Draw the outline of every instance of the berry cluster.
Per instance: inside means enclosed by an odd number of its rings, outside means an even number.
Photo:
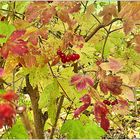
[[[64,63],[68,62],[73,61],[73,62],[79,59],[80,57],[80,55],[75,53],[66,55],[65,53],[64,53],[60,50],[58,50],[57,53],[57,55],[59,55],[61,59],[62,63]]]
[[[107,105],[114,105],[118,104],[118,100],[117,99],[111,102],[108,100],[104,100],[103,103]]]

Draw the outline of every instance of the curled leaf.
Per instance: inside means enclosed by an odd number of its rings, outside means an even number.
[[[87,94],[85,94],[81,99],[80,97],[80,101],[82,101],[84,103],[81,107],[77,108],[74,112],[74,117],[78,117],[81,113],[87,109],[91,103],[91,97]]]

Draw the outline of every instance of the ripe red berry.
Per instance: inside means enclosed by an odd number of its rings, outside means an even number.
[[[115,105],[118,104],[118,100],[117,99],[115,100],[111,103],[111,105]]]
[[[103,103],[107,105],[110,105],[111,104],[109,100],[104,100]]]
[[[62,53],[61,49],[60,51],[59,49],[57,52],[57,55],[61,55]]]
[[[67,58],[65,57],[67,56],[63,53],[60,54],[61,59]]]
[[[116,104],[113,100],[113,102],[111,102],[111,105],[115,105]]]
[[[66,57],[61,59],[62,63],[66,63],[67,61]]]
[[[72,56],[68,55],[66,57],[67,62],[70,62],[71,61],[71,57]]]
[[[118,100],[116,98],[115,103],[118,104]]]
[[[77,59],[76,56],[76,54],[72,54],[71,56],[71,60],[74,61]]]
[[[78,60],[80,57],[80,55],[79,54],[75,54],[76,59]]]

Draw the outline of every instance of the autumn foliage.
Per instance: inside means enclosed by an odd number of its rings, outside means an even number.
[[[58,139],[64,138],[73,139],[99,139],[103,138],[108,139],[125,139],[140,138],[140,124],[139,120],[140,108],[139,104],[140,98],[140,44],[140,33],[139,29],[140,21],[140,2],[115,2],[69,1],[65,2],[61,1],[56,1],[14,2],[10,1],[8,2],[0,2],[0,65],[0,128],[2,131],[0,135],[1,138],[45,139],[43,138]]]

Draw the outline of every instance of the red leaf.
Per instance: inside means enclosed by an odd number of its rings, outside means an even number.
[[[27,53],[28,53],[28,48],[26,47],[27,43],[27,42],[24,41],[20,39],[21,40],[18,40],[10,44],[11,46],[10,50],[11,52],[20,56],[22,56]]]
[[[6,59],[8,56],[10,50],[12,53],[13,53],[21,56],[28,52],[28,50],[26,46],[27,46],[27,42],[21,39],[20,38],[25,34],[25,30],[16,30],[18,31],[14,31],[11,35],[7,42],[5,43],[1,49],[1,53],[2,57]]]
[[[54,6],[53,7],[45,9],[42,14],[41,17],[41,22],[44,24],[49,23],[49,22],[54,15],[56,14],[56,10]]]
[[[109,75],[109,76],[104,77],[104,79],[102,79],[101,83],[100,81],[100,87],[103,92],[106,93],[107,93],[109,90],[112,94],[117,95],[121,94],[122,90],[121,88],[122,82],[122,81],[119,76],[114,76]]]
[[[15,117],[16,113],[16,112],[13,106],[7,103],[2,103],[4,104],[0,104],[0,125],[1,129],[4,125],[6,125],[10,127],[13,125],[13,121]]]
[[[108,130],[110,126],[109,120],[105,117],[103,115],[101,118],[101,124],[100,124],[102,128],[106,131],[108,131]]]
[[[42,28],[43,29],[36,30],[33,32],[32,32],[27,36],[29,36],[28,41],[29,42],[33,43],[32,44],[36,46],[38,43],[38,38],[40,35],[43,39],[47,39],[48,35],[48,33],[46,29]]]
[[[26,12],[25,13],[26,18],[28,22],[32,22],[40,16],[41,16],[41,15],[43,11],[43,10],[47,8],[47,3],[42,1],[43,2],[34,2],[30,3],[30,4],[27,8]]]
[[[108,115],[108,110],[105,104],[101,102],[100,103],[99,101],[95,103],[94,106],[94,113],[96,120],[100,123],[101,123],[101,119],[102,117],[106,117],[107,113]]]
[[[10,90],[9,91],[2,95],[1,98],[2,98],[9,101],[13,101],[18,99],[18,96],[14,91]]]
[[[17,30],[13,32],[10,37],[9,40],[12,41],[18,40],[18,38],[19,38],[25,34],[26,30]]]
[[[74,112],[74,117],[78,117],[81,113],[87,109],[91,103],[91,97],[87,94],[85,94],[81,99],[80,97],[80,101],[82,101],[84,103],[81,107],[77,108]]]
[[[94,80],[90,77],[86,75],[81,75],[78,74],[74,75],[71,79],[71,83],[72,85],[76,85],[77,90],[80,91],[87,88],[88,85],[91,86],[95,85],[94,84]]]
[[[81,6],[80,2],[71,2],[71,4],[68,9],[69,14],[70,13],[74,13],[79,11],[81,7]]]
[[[4,73],[4,69],[2,68],[0,68],[0,77],[2,77]]]

